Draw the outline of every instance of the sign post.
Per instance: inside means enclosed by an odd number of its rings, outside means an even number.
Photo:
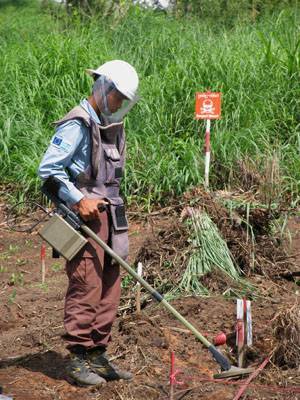
[[[211,123],[210,119],[207,119],[206,122],[205,142],[205,148],[204,146],[205,156],[205,188],[208,189],[209,185],[209,176],[210,156],[210,131]]]
[[[205,143],[204,149],[205,155],[205,187],[208,191],[209,183],[209,178],[210,156],[210,139],[211,119],[219,119],[221,115],[221,92],[205,92],[203,93],[197,92],[196,95],[195,118],[197,119],[206,120]]]

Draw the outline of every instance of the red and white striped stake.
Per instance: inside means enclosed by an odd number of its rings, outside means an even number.
[[[238,350],[238,366],[243,368],[246,345],[251,346],[252,344],[252,326],[251,305],[251,301],[244,299],[237,299],[237,312],[236,335],[236,343]]]
[[[205,142],[205,186],[206,190],[208,189],[209,185],[209,178],[210,158],[210,133],[211,123],[210,119],[207,119],[206,122]]]
[[[45,282],[45,276],[46,272],[45,265],[46,251],[46,247],[45,242],[42,242],[40,255],[41,261],[42,280],[42,284],[46,283]]]

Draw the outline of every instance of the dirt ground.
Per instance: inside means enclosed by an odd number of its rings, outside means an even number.
[[[25,234],[9,231],[2,221],[0,228],[0,382],[4,394],[16,400],[69,400],[78,399],[121,400],[142,399],[157,400],[170,399],[169,388],[170,352],[175,351],[176,367],[180,372],[177,379],[183,384],[177,384],[174,399],[230,400],[234,398],[243,381],[215,381],[212,375],[217,372],[218,366],[209,353],[177,320],[153,301],[147,301],[140,316],[135,313],[132,291],[128,290],[128,278],[124,275],[122,299],[119,314],[113,329],[113,340],[109,348],[109,353],[119,365],[130,369],[135,375],[131,382],[111,382],[99,388],[80,388],[69,383],[64,375],[67,357],[62,338],[64,333],[63,322],[64,297],[67,285],[63,259],[51,259],[51,249],[47,248],[46,266],[47,270],[46,283],[41,285],[40,237],[36,234]],[[247,365],[257,368],[273,350],[275,345],[272,333],[272,320],[281,307],[289,307],[299,301],[300,288],[295,282],[284,279],[272,280],[261,275],[253,275],[249,279],[259,287],[259,294],[252,303],[254,345],[247,353]],[[235,322],[235,299],[218,295],[205,298],[192,296],[170,301],[174,307],[212,341],[219,331],[225,331],[229,337],[227,344],[221,350],[235,363],[233,334]],[[272,359],[250,385],[241,399],[291,400],[300,399],[300,369],[279,368],[273,364]],[[130,225],[131,263],[135,258],[146,240],[156,240],[156,234],[168,221],[158,214],[150,218],[142,218],[132,215]],[[300,254],[296,255],[300,246],[300,217],[293,217],[289,222],[292,241],[289,251],[294,256],[293,269],[300,271]]]

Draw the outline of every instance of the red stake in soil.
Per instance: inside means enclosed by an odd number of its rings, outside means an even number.
[[[270,357],[267,357],[259,367],[249,376],[245,382],[241,387],[236,395],[233,400],[239,400],[246,390],[251,381],[261,372],[270,360]]]
[[[181,385],[183,385],[184,382],[177,381],[176,376],[177,375],[182,371],[178,370],[175,370],[175,355],[174,351],[171,351],[171,364],[169,380],[170,382],[170,400],[174,400],[174,394],[175,386],[176,384]]]
[[[45,265],[46,251],[46,247],[45,242],[42,242],[40,255],[41,261],[42,280],[42,284],[46,283],[45,282]]]

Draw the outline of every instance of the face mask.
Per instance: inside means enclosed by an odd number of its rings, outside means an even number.
[[[106,116],[110,116],[111,114],[110,110],[109,110],[107,98],[108,94],[114,89],[115,89],[115,86],[111,80],[110,80],[105,76],[101,75],[95,82],[93,86],[92,93],[93,95],[99,110],[101,110],[101,113]]]
[[[122,122],[124,118],[133,107],[139,100],[140,99],[139,96],[136,96],[132,99],[134,100],[125,99],[123,100],[121,108],[119,108],[119,110],[114,113],[110,114],[110,116],[108,117],[112,124],[113,123]]]
[[[104,125],[117,124],[122,124],[125,116],[132,108],[136,104],[140,97],[136,96],[132,100],[126,99],[123,100],[122,105],[120,109],[114,113],[110,111],[107,98],[109,93],[114,90],[117,90],[113,82],[105,76],[102,75],[95,81],[92,92],[95,100],[98,107],[101,111],[101,115]]]

